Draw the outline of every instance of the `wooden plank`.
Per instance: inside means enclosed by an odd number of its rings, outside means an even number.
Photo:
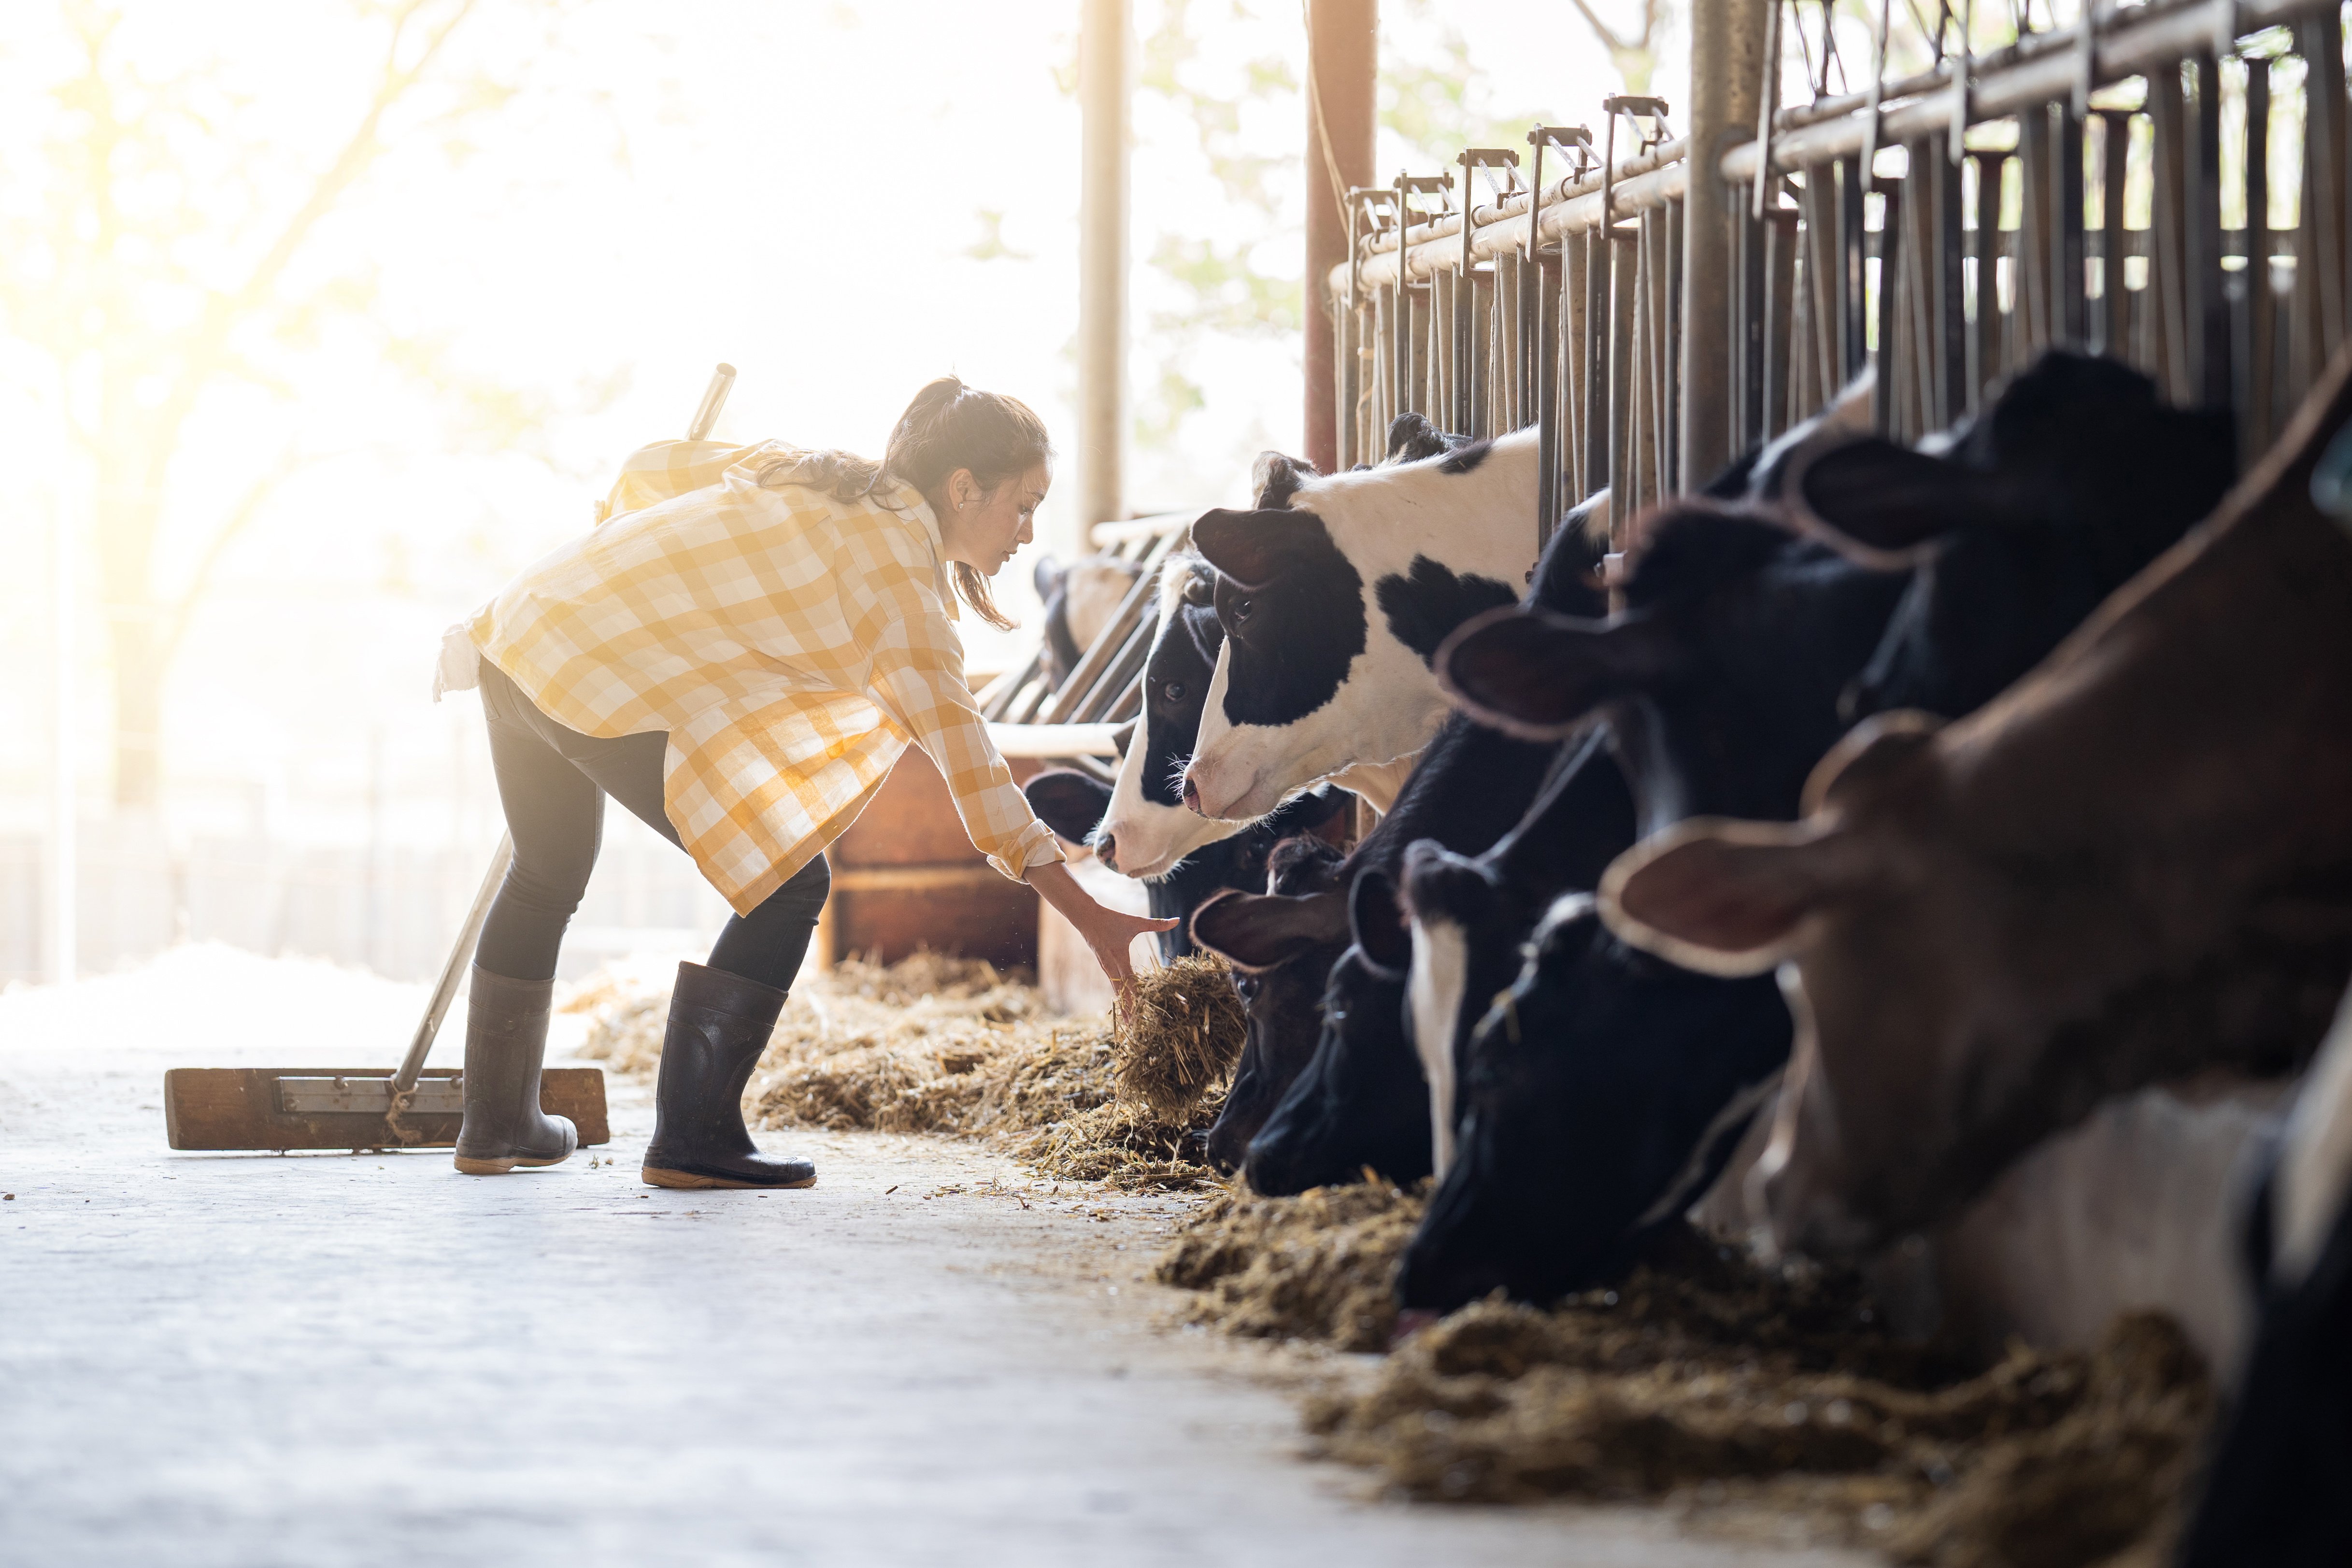
[[[383,1115],[362,1113],[288,1114],[278,1109],[278,1079],[287,1077],[389,1078],[390,1068],[382,1065],[367,1068],[173,1068],[165,1073],[164,1100],[168,1146],[182,1151],[409,1148],[453,1147],[462,1118],[453,1114],[410,1115],[394,1128]],[[541,1110],[570,1118],[578,1129],[582,1147],[610,1142],[603,1070],[595,1068],[548,1068],[541,1072]],[[447,1079],[460,1076],[456,1069],[426,1069],[421,1078]]]

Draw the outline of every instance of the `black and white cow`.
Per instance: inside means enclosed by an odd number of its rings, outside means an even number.
[[[2252,1347],[2225,1415],[2200,1506],[2179,1558],[2181,1568],[2236,1568],[2255,1563],[2277,1568],[2320,1568],[2352,1562],[2352,998],[2348,998],[2296,1097],[2276,1159],[2255,1200],[2248,1259],[2260,1316]]]
[[[1473,624],[1441,656],[1441,668],[1471,711],[1530,739],[1569,733],[1605,706],[1648,834],[1697,815],[1787,820],[1796,816],[1806,775],[1857,712],[1894,704],[1963,713],[2024,672],[2114,587],[2211,507],[2233,475],[2233,441],[2227,418],[2159,408],[2147,379],[2109,362],[2047,355],[1938,458],[1866,440],[1804,459],[1790,479],[1821,538],[1793,538],[1774,521],[1691,503],[1651,519],[1635,557],[1622,616],[1582,625],[1536,613]],[[1519,982],[1477,1021],[1467,1049],[1462,1160],[1443,1186],[1407,1258],[1401,1287],[1412,1308],[1449,1309],[1499,1285],[1538,1300],[1578,1288],[1620,1266],[1644,1228],[1671,1219],[1710,1180],[1786,1059],[1790,1023],[1770,978],[1706,982],[1634,952],[1598,928],[1588,899],[1556,907]],[[1562,1137],[1559,1127],[1596,1102],[1612,1107],[1591,1137]],[[1875,573],[1850,557],[1890,564],[1932,552],[1933,572]]]
[[[1557,745],[1516,742],[1456,717],[1445,723],[1387,816],[1325,885],[1258,900],[1226,898],[1203,907],[1194,922],[1198,941],[1264,976],[1251,1008],[1258,1058],[1246,1087],[1238,1082],[1212,1152],[1231,1160],[1246,1145],[1250,1180],[1261,1192],[1280,1193],[1355,1177],[1366,1164],[1397,1180],[1413,1179],[1430,1169],[1429,1103],[1420,1070],[1404,1038],[1402,1011],[1404,933],[1391,895],[1403,847],[1423,837],[1473,851],[1493,841],[1517,820],[1557,764]],[[1592,574],[1602,542],[1573,514],[1547,552],[1531,595],[1539,603],[1591,612],[1605,606]],[[1614,822],[1631,813],[1602,799],[1593,804],[1594,872],[1630,838]]]
[[[1265,815],[1294,792],[1358,766],[1408,764],[1432,740],[1449,710],[1428,663],[1444,635],[1478,610],[1517,602],[1536,560],[1537,433],[1531,429],[1419,461],[1306,479],[1282,509],[1207,512],[1193,525],[1193,545],[1217,572],[1213,605],[1226,634],[1182,790],[1186,804],[1207,816],[1243,821]]]

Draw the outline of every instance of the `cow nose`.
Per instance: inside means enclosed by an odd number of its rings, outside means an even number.
[[[1106,836],[1097,847],[1097,858],[1106,868],[1115,871],[1118,869],[1117,855],[1117,843],[1115,836]]]
[[[1196,814],[1203,815],[1197,784],[1188,772],[1184,778],[1181,793],[1182,801],[1185,806]]]

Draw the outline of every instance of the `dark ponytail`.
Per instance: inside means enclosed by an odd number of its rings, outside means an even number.
[[[817,490],[845,501],[864,498],[885,477],[911,485],[929,500],[958,469],[969,469],[984,491],[991,491],[1051,458],[1053,449],[1044,424],[1031,409],[1012,396],[969,388],[952,374],[936,379],[920,389],[895,424],[881,464],[837,450],[802,452],[782,458],[761,475],[761,483],[772,488],[792,485]],[[986,578],[974,567],[960,561],[951,564],[957,595],[983,619],[1002,630],[1014,624],[995,605]]]

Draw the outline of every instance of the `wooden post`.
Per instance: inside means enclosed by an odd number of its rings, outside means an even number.
[[[1332,269],[1348,260],[1347,190],[1373,184],[1378,0],[1307,0],[1306,10],[1309,51],[1307,99],[1306,220],[1305,456],[1327,473],[1339,468],[1338,420],[1355,412],[1337,408],[1334,312],[1327,292]]]
[[[1129,247],[1129,20],[1128,0],[1085,0],[1081,25],[1079,89],[1083,121],[1082,141],[1079,331],[1078,539],[1068,542],[1075,551],[1086,548],[1084,531],[1096,522],[1125,517],[1123,461],[1128,406],[1125,379],[1128,250]]]
[[[1769,0],[1717,0],[1691,7],[1691,72],[1686,112],[1691,168],[1682,239],[1681,398],[1678,470],[1681,489],[1696,490],[1730,460],[1730,302],[1732,288],[1731,204],[1741,194],[1727,188],[1716,171],[1730,140],[1755,131],[1762,77],[1762,49]]]

